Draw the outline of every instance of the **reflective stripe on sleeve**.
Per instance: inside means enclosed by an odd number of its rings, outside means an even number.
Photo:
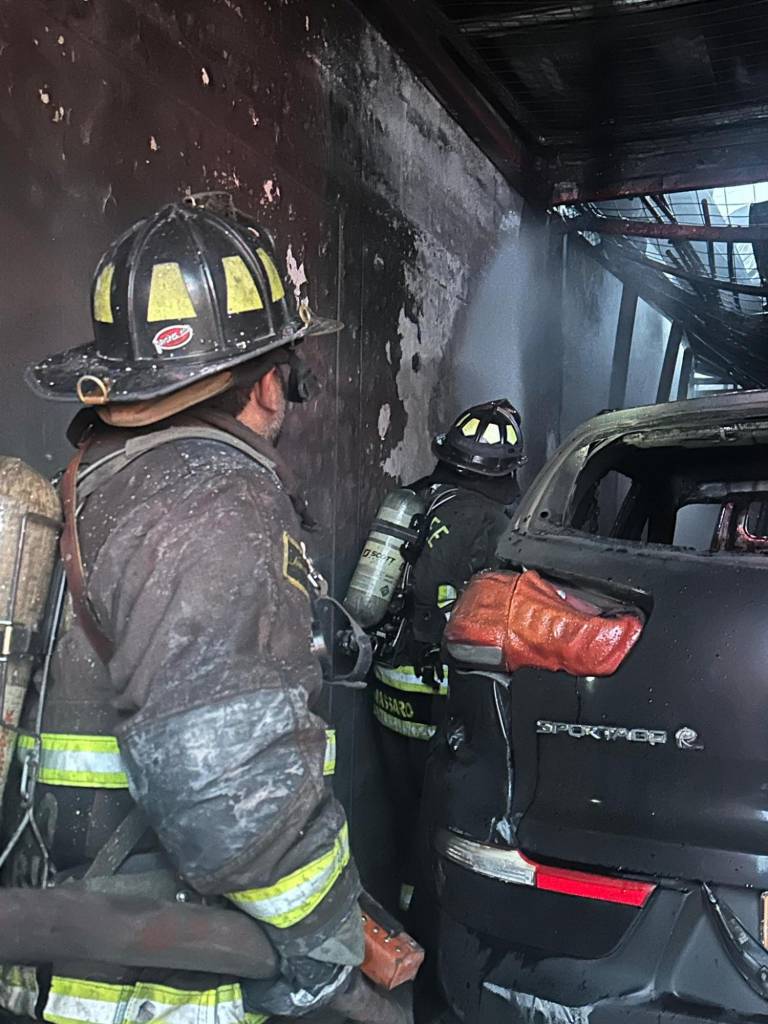
[[[89,735],[42,733],[41,738],[41,760],[38,777],[40,782],[48,785],[116,789],[128,789],[128,781],[116,738],[108,735]],[[17,755],[22,761],[26,760],[35,749],[34,738],[20,735],[17,746]]]
[[[0,965],[0,1007],[15,1015],[30,1017],[36,1017],[36,1006],[39,994],[36,969],[30,966]]]
[[[57,1024],[148,1024],[154,1021],[161,1021],[165,1024],[263,1024],[269,1017],[259,1014],[246,1014],[243,1008],[242,993],[239,984],[229,984],[206,990],[180,989],[158,984],[139,982],[133,985],[111,984],[53,975],[50,991],[43,1015],[44,1020]]]
[[[447,694],[448,690],[447,680],[435,681],[438,685],[433,687],[427,684],[416,674],[413,666],[407,665],[392,667],[376,663],[374,667],[374,675],[377,680],[393,688],[404,692],[425,693],[434,696]]]
[[[373,711],[374,717],[385,727],[408,738],[423,740],[430,740],[436,731],[437,726],[416,722],[403,720],[387,712],[374,703]]]
[[[132,993],[132,986],[94,982],[53,975],[42,1019],[58,1024],[78,1024],[85,1021],[95,1024],[115,1024],[124,1014]]]
[[[456,588],[448,584],[439,584],[437,594],[437,607],[442,610],[454,604],[458,596]]]
[[[323,775],[328,776],[335,774],[336,764],[336,731],[333,729],[326,729],[326,744],[324,760]]]
[[[282,878],[272,886],[230,893],[227,897],[242,910],[257,919],[278,928],[286,928],[296,924],[309,915],[327,895],[350,861],[348,829],[346,823],[337,836],[330,850],[305,866]]]

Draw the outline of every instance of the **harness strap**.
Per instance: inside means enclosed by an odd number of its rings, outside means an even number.
[[[112,876],[132,852],[149,827],[146,817],[140,807],[136,804],[115,829],[99,851],[89,867],[84,877],[90,879],[95,877]]]
[[[266,456],[239,439],[214,427],[174,427],[129,439],[124,446],[104,458],[91,471],[85,470],[86,478],[81,483],[78,479],[83,458],[92,440],[85,440],[67,466],[60,485],[64,517],[64,524],[60,540],[60,552],[74,611],[89,642],[102,663],[107,664],[114,654],[114,643],[101,626],[88,596],[86,579],[77,527],[78,493],[83,501],[102,485],[143,455],[166,444],[181,440],[207,440],[224,444],[245,454],[262,467],[278,486],[282,486],[275,463]]]
[[[68,465],[61,481],[61,493],[64,517],[64,524],[60,539],[60,552],[73,607],[82,629],[95,652],[103,663],[107,664],[114,653],[114,644],[101,627],[89,600],[77,526],[77,480],[82,460],[89,446],[87,440],[78,450]]]

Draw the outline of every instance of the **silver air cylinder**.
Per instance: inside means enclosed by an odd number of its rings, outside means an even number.
[[[4,725],[18,727],[23,703],[41,640],[40,634],[56,557],[58,536],[62,518],[60,502],[56,491],[46,479],[17,458],[0,456],[0,708]],[[10,728],[0,728],[0,800],[6,782],[15,747],[16,733]]]
[[[405,564],[402,551],[403,544],[417,539],[419,533],[411,526],[415,516],[424,514],[425,503],[415,492],[406,488],[398,488],[388,494],[380,507],[350,583],[343,605],[364,629],[370,628],[378,624],[384,617],[401,580]]]

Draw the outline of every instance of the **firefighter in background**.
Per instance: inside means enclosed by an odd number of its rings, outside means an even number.
[[[400,907],[409,910],[417,869],[417,826],[428,743],[441,723],[449,681],[440,660],[440,647],[444,628],[456,598],[474,573],[496,566],[495,550],[520,495],[516,472],[525,460],[520,415],[506,399],[471,407],[460,416],[446,434],[435,437],[432,448],[439,461],[431,474],[410,485],[409,489],[422,499],[425,510],[419,540],[411,548],[411,564],[402,609],[403,620],[394,632],[395,642],[382,648],[374,667],[373,713],[379,725],[389,790],[393,794],[396,818],[396,840],[401,872]]]
[[[27,380],[42,397],[93,406],[76,417],[69,436],[80,448],[62,486],[67,521],[65,561],[71,600],[56,646],[37,774],[38,817],[57,881],[88,875],[104,889],[157,899],[228,902],[262,923],[279,954],[282,975],[264,984],[199,973],[112,970],[67,962],[66,935],[62,935],[61,963],[1,975],[0,1002],[16,1014],[72,1024],[163,1021],[178,1024],[254,1024],[273,1015],[302,1016],[362,983],[357,969],[363,958],[358,876],[350,851],[344,811],[332,793],[333,738],[313,709],[321,689],[321,671],[310,646],[311,600],[321,582],[306,554],[302,531],[311,524],[289,471],[274,448],[288,403],[307,398],[306,373],[294,349],[303,337],[337,331],[341,325],[315,317],[285,290],[270,234],[219,197],[208,196],[166,206],[122,235],[104,255],[95,274],[91,297],[95,341],[30,366]],[[5,884],[39,886],[41,862],[31,841],[18,847],[6,868]],[[90,874],[106,847],[111,869]],[[30,699],[23,724],[31,730],[36,708]],[[19,758],[31,756],[33,744],[20,743]]]

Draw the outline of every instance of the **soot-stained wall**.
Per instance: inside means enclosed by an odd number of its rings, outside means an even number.
[[[27,361],[90,339],[87,293],[96,258],[114,236],[151,209],[186,192],[225,188],[276,233],[289,285],[321,311],[346,321],[344,332],[305,346],[306,355],[325,384],[323,395],[289,420],[281,446],[305,483],[323,528],[316,541],[319,560],[337,594],[345,583],[376,504],[391,483],[417,475],[429,466],[428,433],[443,417],[450,388],[454,331],[465,317],[472,285],[496,244],[498,230],[517,220],[520,204],[488,162],[347,1],[337,0],[0,0],[0,231],[4,252],[0,305],[3,371],[0,375],[0,414],[4,451],[22,456],[43,470],[54,470],[68,453],[62,434],[72,407],[42,403],[26,392],[20,377]],[[384,874],[386,828],[365,696],[335,691],[330,711],[339,728],[338,790],[349,807],[356,846],[368,875]]]
[[[584,421],[610,405],[610,386],[622,294],[622,281],[598,265],[590,256],[586,245],[570,245],[567,250],[562,281],[562,327],[563,345],[560,431],[563,438]],[[634,321],[623,408],[655,402],[670,322],[643,300],[638,300]]]

